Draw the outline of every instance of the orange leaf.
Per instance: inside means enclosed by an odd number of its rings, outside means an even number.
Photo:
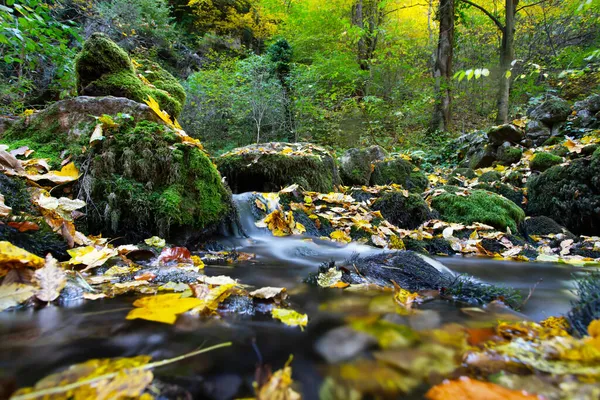
[[[511,390],[495,384],[470,379],[466,377],[461,377],[460,379],[451,381],[446,381],[430,389],[426,394],[426,398],[430,400],[523,400],[539,400],[538,396],[534,395],[530,395],[520,391]]]
[[[19,222],[12,221],[8,223],[9,226],[14,228],[21,232],[21,233],[29,231],[37,231],[41,228],[35,223],[29,221]]]
[[[467,341],[469,345],[474,346],[478,346],[488,341],[493,340],[497,338],[495,328],[467,328],[465,329],[468,335]]]
[[[165,263],[170,261],[187,262],[191,262],[191,253],[187,248],[183,247],[174,247],[170,248],[164,249],[161,253],[159,257],[159,262]]]

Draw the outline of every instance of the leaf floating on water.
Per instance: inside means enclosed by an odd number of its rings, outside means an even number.
[[[206,314],[204,315],[213,314],[217,310],[220,304],[230,296],[235,288],[236,284],[224,284],[212,288],[207,284],[199,284],[195,285],[190,285],[193,295],[201,302],[191,310],[191,313],[196,315],[201,314]]]
[[[291,355],[283,368],[272,374],[264,384],[258,388],[256,388],[258,384],[254,383],[257,399],[258,400],[299,400],[302,398],[300,394],[294,391],[291,386],[293,384],[292,375],[292,369],[290,365],[293,359]]]
[[[3,311],[9,308],[19,305],[33,296],[35,292],[35,288],[32,286],[19,283],[0,284],[0,311]]]
[[[166,244],[165,239],[155,236],[152,237],[144,240],[144,242],[148,245],[153,247],[162,248],[166,246]]]
[[[46,262],[45,266],[35,271],[33,278],[33,283],[39,287],[35,294],[38,299],[45,302],[51,302],[58,298],[60,293],[67,283],[67,279],[65,271],[59,266],[57,260],[53,258],[49,253],[46,257]]]
[[[191,357],[224,347],[232,346],[230,341],[197,350],[172,358],[150,363],[151,357],[144,355],[129,358],[95,359],[73,365],[64,371],[50,375],[37,382],[34,387],[20,389],[12,395],[11,400],[57,399],[72,399],[77,400],[98,399],[109,400],[127,398],[137,398],[141,400],[149,400],[153,398],[150,394],[142,393],[152,381],[153,376],[150,370],[162,366],[172,364]]]
[[[336,285],[341,281],[342,275],[342,271],[341,271],[333,267],[328,269],[326,273],[320,272],[317,278],[317,282],[319,286],[327,288]]]
[[[211,285],[227,285],[232,284],[236,285],[238,284],[237,280],[235,280],[228,276],[222,275],[209,277],[204,275],[197,278],[199,282],[205,283]]]
[[[181,298],[181,294],[164,294],[160,295],[146,297],[136,300],[133,304],[135,308],[128,313],[126,319],[130,320],[135,319],[142,319],[169,324],[173,324],[177,320],[177,315],[188,311],[198,306],[203,302],[199,299],[195,298]]]
[[[163,250],[159,256],[158,261],[162,263],[166,263],[171,261],[175,261],[184,263],[188,262],[192,262],[191,255],[190,251],[184,247],[172,247]]]
[[[426,393],[426,398],[430,400],[523,400],[539,400],[538,396],[524,393],[519,391],[510,390],[496,384],[470,379],[465,376],[457,380],[447,381],[432,388]]]
[[[275,308],[271,310],[272,317],[278,319],[288,326],[300,326],[302,330],[308,323],[308,318],[307,314],[302,314],[290,309]]]
[[[277,299],[282,300],[287,297],[286,288],[282,287],[265,287],[258,289],[249,293],[250,296],[261,299],[272,299],[279,298]]]

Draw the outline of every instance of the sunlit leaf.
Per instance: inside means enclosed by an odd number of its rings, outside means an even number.
[[[290,309],[275,308],[271,310],[272,317],[278,319],[285,324],[291,326],[300,326],[302,330],[308,323],[308,318],[307,314],[302,314]]]
[[[164,294],[160,295],[146,297],[136,300],[133,304],[135,308],[128,313],[126,319],[130,320],[135,319],[142,319],[169,324],[173,324],[177,320],[177,315],[190,310],[195,307],[199,306],[202,302],[201,300],[193,297],[181,298],[181,294]]]

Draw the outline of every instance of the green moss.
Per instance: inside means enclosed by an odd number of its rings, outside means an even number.
[[[576,234],[595,235],[600,224],[600,180],[600,154],[596,153],[590,158],[580,158],[572,161],[567,165],[555,165],[538,176],[532,177],[528,180],[528,210],[531,215],[547,215]]]
[[[379,210],[386,220],[399,227],[405,229],[415,229],[424,222],[432,218],[431,212],[427,204],[419,194],[409,194],[408,198],[399,192],[390,192],[384,194],[378,199],[374,203],[372,207],[375,210]]]
[[[479,177],[479,181],[487,183],[492,182],[500,181],[502,177],[502,176],[499,172],[495,171],[489,171],[484,173]]]
[[[518,162],[521,158],[523,153],[522,149],[515,147],[506,147],[508,148],[503,148],[499,151],[498,156],[498,160],[501,164],[506,165],[510,165]]]
[[[31,157],[46,159],[52,168],[60,168],[61,161],[69,156],[77,156],[81,154],[83,146],[89,141],[89,137],[83,135],[78,138],[69,137],[67,133],[61,131],[58,121],[56,120],[49,125],[45,126],[40,122],[36,120],[31,123],[26,123],[25,120],[20,120],[8,130],[0,137],[0,144],[4,144],[8,145],[10,150],[25,146],[36,152]]]
[[[567,147],[563,146],[564,145],[560,145],[555,147],[551,150],[551,153],[557,156],[562,157],[566,157],[570,153]]]
[[[562,143],[564,140],[564,136],[552,136],[546,140],[543,144],[545,146],[550,146]]]
[[[428,187],[428,180],[426,176],[411,163],[398,157],[394,159],[375,163],[375,167],[370,180],[371,185],[385,185],[394,183],[401,185],[408,190],[417,192],[422,192]]]
[[[545,152],[541,152],[535,154],[530,163],[531,170],[544,171],[553,166],[562,163],[563,161],[562,157],[557,156],[550,153]]]
[[[137,239],[156,234],[165,237],[181,227],[191,227],[199,231],[213,229],[228,214],[230,205],[229,195],[222,183],[219,175],[209,158],[199,149],[177,143],[176,137],[163,125],[148,121],[142,121],[137,124],[132,123],[124,124],[113,136],[109,137],[96,149],[91,164],[86,172],[94,178],[87,184],[82,183],[82,188],[88,190],[93,203],[88,211],[87,228],[91,233],[106,232],[113,234],[126,234]]]
[[[216,160],[220,172],[226,179],[234,193],[240,193],[252,191],[271,192],[278,191],[284,187],[297,183],[305,190],[323,192],[333,191],[335,185],[339,184],[339,177],[333,158],[329,156],[306,155],[294,156],[279,154],[266,154],[258,155],[254,153],[225,155]]]
[[[522,209],[518,207],[515,203],[497,194],[482,190],[474,190],[467,196],[461,196],[454,193],[460,188],[446,186],[447,192],[432,198],[432,207],[440,213],[442,219],[446,221],[467,224],[478,222],[490,225],[502,230],[507,228],[516,233],[518,224],[524,219],[525,215]]]
[[[473,189],[479,189],[484,190],[498,194],[510,200],[522,208],[524,208],[523,202],[524,196],[523,191],[515,188],[510,185],[499,182],[494,182],[490,183],[482,183],[474,186]]]
[[[17,177],[10,177],[1,173],[0,174],[0,192],[4,197],[4,204],[12,208],[11,213],[14,215],[23,212],[30,214],[34,214],[34,212],[31,201],[31,197],[26,185],[25,181]]]
[[[129,98],[142,103],[150,97],[154,98],[164,111],[177,118],[181,112],[186,97],[184,89],[174,77],[155,63],[143,59],[139,70],[135,69],[128,55],[105,35],[97,33],[91,36],[85,44],[76,61],[78,91],[80,95],[101,96],[110,95]],[[151,85],[144,83],[137,74],[143,75]]]

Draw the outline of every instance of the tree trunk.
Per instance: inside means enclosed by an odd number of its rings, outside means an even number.
[[[454,35],[454,0],[440,0],[439,9],[440,26],[439,29],[439,38],[434,69],[435,87],[436,99],[431,126],[431,131],[446,131],[449,127],[451,115],[451,84]]]
[[[506,74],[511,70],[511,65],[514,59],[514,48],[515,20],[516,8],[520,0],[505,0],[505,10],[506,18],[504,28],[502,31],[502,43],[500,51],[500,69],[499,84],[497,102],[497,117],[496,124],[502,124],[507,123],[509,118],[509,102],[511,78]]]

